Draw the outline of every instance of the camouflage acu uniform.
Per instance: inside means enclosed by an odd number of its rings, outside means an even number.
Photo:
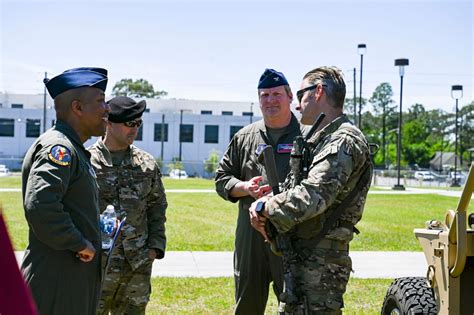
[[[301,135],[300,126],[296,118],[292,115],[290,123],[276,143],[272,143],[263,120],[254,123],[240,130],[233,138],[219,165],[216,175],[216,190],[221,197],[232,202],[239,202],[239,211],[236,232],[234,260],[235,299],[236,301],[235,314],[263,314],[266,306],[269,290],[269,283],[273,280],[273,288],[277,298],[283,289],[283,270],[280,257],[276,256],[258,232],[252,228],[249,221],[248,210],[254,198],[248,196],[241,198],[234,198],[230,196],[230,191],[239,181],[247,181],[256,176],[262,175],[264,171],[263,167],[257,160],[257,152],[267,144],[273,145],[275,152],[275,158],[279,174],[280,181],[284,180],[289,171],[289,157],[293,140],[297,136]]]
[[[314,246],[313,241],[334,208],[342,202],[356,186],[362,173],[369,172],[369,179],[372,173],[368,144],[361,131],[351,124],[344,114],[311,137],[308,142],[311,148],[312,161],[307,179],[303,179],[301,183],[268,200],[266,207],[269,211],[269,218],[278,231],[288,237],[291,251],[284,256],[288,263],[288,269],[284,272],[290,272],[293,278],[296,294],[299,299],[299,304],[306,304],[312,313],[321,314],[331,313],[338,314],[343,306],[343,297],[352,267],[352,263],[348,253],[348,245],[353,237],[353,227],[361,218],[371,180],[362,187],[344,210],[335,228],[330,230],[318,245]],[[296,307],[294,313],[301,312],[300,308]]]
[[[131,145],[120,165],[113,165],[111,154],[103,142],[99,140],[89,148],[92,155],[92,163],[96,170],[100,197],[99,201],[102,212],[108,204],[114,205],[119,219],[126,217],[126,221],[112,254],[104,279],[102,293],[99,305],[99,313],[107,313],[110,309],[113,314],[144,314],[151,293],[150,280],[153,261],[148,258],[148,250],[152,248],[156,250],[158,254],[157,259],[163,258],[166,244],[165,227],[167,202],[159,168],[151,155],[136,147]],[[103,262],[107,253],[104,252]]]

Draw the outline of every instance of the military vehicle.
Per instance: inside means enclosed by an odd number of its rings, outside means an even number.
[[[460,199],[456,211],[450,210],[446,213],[444,224],[437,220],[428,221],[425,229],[415,229],[414,232],[422,247],[428,264],[426,277],[407,277],[395,279],[387,291],[382,308],[382,314],[402,315],[409,314],[470,314],[474,314],[474,213],[466,214],[472,195],[474,187],[474,162],[471,167]]]

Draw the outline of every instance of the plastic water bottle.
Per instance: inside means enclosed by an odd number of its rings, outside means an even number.
[[[108,205],[105,210],[100,216],[100,226],[102,242],[102,249],[107,250],[111,248],[113,241],[113,233],[115,228],[117,215],[116,214],[115,209],[113,205]]]

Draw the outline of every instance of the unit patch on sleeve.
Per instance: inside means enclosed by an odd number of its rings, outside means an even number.
[[[48,153],[48,158],[54,163],[63,166],[69,166],[71,162],[71,153],[69,149],[64,146],[60,145],[56,145],[54,146],[53,146],[49,154]]]

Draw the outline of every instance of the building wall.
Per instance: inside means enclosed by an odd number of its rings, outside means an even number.
[[[181,159],[189,175],[207,176],[204,170],[204,161],[208,158],[211,151],[215,150],[222,154],[226,149],[231,136],[230,131],[231,126],[244,126],[249,124],[251,117],[244,116],[202,115],[183,111],[182,116],[182,124],[193,124],[193,141],[189,143],[181,143]],[[157,158],[161,158],[163,152],[163,160],[165,166],[174,158],[178,158],[180,144],[179,135],[181,112],[172,112],[162,113],[153,111],[143,114],[142,140],[134,143],[139,147],[147,151]],[[26,119],[39,119],[41,126],[40,131],[43,132],[43,109],[26,106],[22,109],[0,107],[0,118],[14,119],[14,133],[13,137],[0,136],[0,164],[5,164],[12,169],[19,169],[24,155],[36,138],[32,137],[26,137]],[[163,143],[163,151],[161,147],[161,141],[154,141],[155,124],[161,124],[163,116],[168,127],[168,140]],[[205,125],[218,125],[218,143],[205,143]],[[54,109],[49,108],[46,113],[46,125],[47,129],[51,127],[55,118]],[[85,143],[86,147],[98,140],[94,138],[89,140]],[[252,117],[253,122],[261,118]],[[167,172],[167,167],[163,172]]]

